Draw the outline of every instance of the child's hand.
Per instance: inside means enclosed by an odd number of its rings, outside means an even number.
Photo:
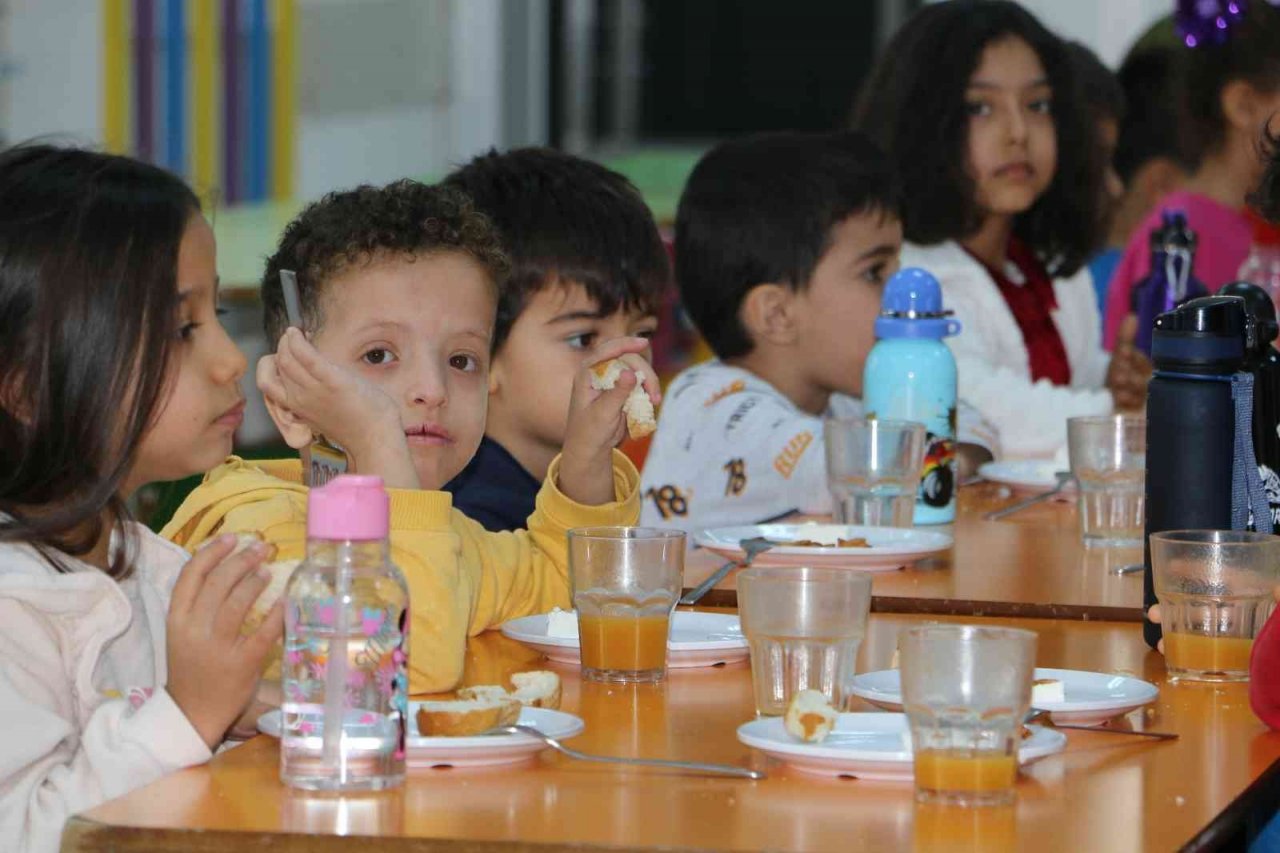
[[[1141,412],[1145,410],[1147,386],[1152,374],[1152,362],[1134,345],[1137,329],[1137,317],[1131,314],[1126,317],[1118,334],[1115,348],[1107,372],[1106,387],[1111,391],[1116,409],[1121,412]]]
[[[1161,623],[1160,605],[1158,603],[1152,605],[1147,612],[1147,619],[1152,623],[1157,625]],[[1163,655],[1163,636],[1157,643],[1157,651]]]
[[[276,354],[263,357],[258,363],[257,384],[268,401],[297,427],[281,430],[290,446],[299,449],[310,443],[313,434],[318,433],[341,446],[351,460],[352,473],[380,475],[388,487],[419,488],[417,476],[404,435],[398,404],[378,386],[366,381],[353,371],[332,363],[312,345],[298,329],[290,327],[280,339]]]
[[[255,693],[261,668],[283,630],[283,605],[277,602],[257,630],[243,638],[240,629],[254,601],[267,585],[269,575],[259,568],[272,547],[260,542],[229,558],[236,542],[235,535],[225,534],[204,547],[187,563],[175,585],[167,619],[168,693],[209,747],[214,750]]]
[[[601,505],[615,500],[612,464],[612,451],[626,435],[626,418],[622,407],[636,383],[635,369],[645,373],[645,389],[656,406],[660,400],[661,394],[655,371],[639,354],[649,348],[650,342],[644,338],[626,337],[606,341],[596,346],[584,360],[575,378],[559,470],[558,484],[562,492],[572,500],[585,505]],[[619,357],[632,369],[623,371],[612,390],[596,390],[591,385],[591,366]]]

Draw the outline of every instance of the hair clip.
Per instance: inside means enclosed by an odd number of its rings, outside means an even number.
[[[1247,6],[1246,0],[1178,0],[1174,15],[1175,29],[1179,38],[1189,48],[1195,48],[1205,44],[1222,45],[1229,40],[1232,28],[1244,19]],[[1275,6],[1280,0],[1266,0]]]

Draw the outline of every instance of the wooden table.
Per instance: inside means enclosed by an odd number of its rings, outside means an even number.
[[[1015,807],[977,810],[916,806],[910,784],[812,778],[789,771],[737,742],[734,729],[754,715],[749,668],[745,663],[715,669],[676,671],[662,688],[581,683],[574,668],[558,667],[565,681],[563,708],[583,716],[588,728],[571,743],[585,751],[735,763],[769,770],[769,779],[758,782],[676,775],[658,771],[576,762],[547,751],[521,767],[498,770],[413,770],[403,789],[378,795],[337,799],[291,791],[278,782],[276,741],[263,737],[70,820],[62,850],[379,850],[518,851],[571,846],[579,850],[660,846],[674,849],[1160,851],[1228,838],[1251,809],[1273,809],[1279,783],[1280,733],[1271,733],[1249,712],[1246,685],[1166,685],[1162,658],[1143,644],[1137,625],[1047,619],[998,621],[1039,631],[1039,664],[1136,674],[1161,685],[1160,698],[1148,713],[1134,712],[1128,724],[1181,733],[1178,741],[1160,742],[1125,735],[1069,731],[1067,751],[1034,764],[1019,782]],[[531,651],[492,633],[471,641],[466,681],[489,684],[509,672],[543,665]],[[875,614],[860,656],[859,671],[885,667],[891,659],[898,631],[925,616]]]
[[[982,514],[1013,501],[1009,490],[991,483],[961,489],[956,523],[928,528],[952,534],[956,544],[948,554],[893,572],[876,573],[873,578],[873,611],[882,612],[1133,621],[1142,620],[1142,572],[1118,575],[1115,569],[1142,562],[1142,548],[1085,549],[1078,533],[1075,501],[1046,503],[998,521],[983,521]],[[699,549],[690,552],[686,561],[685,586],[692,589],[724,562],[720,557]],[[708,605],[736,607],[736,582],[732,574],[702,600]]]

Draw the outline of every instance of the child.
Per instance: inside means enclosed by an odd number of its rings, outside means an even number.
[[[444,184],[464,191],[496,226],[513,269],[500,286],[489,383],[489,400],[485,434],[475,458],[445,489],[453,493],[455,507],[490,530],[523,529],[550,463],[563,447],[573,379],[585,351],[600,341],[627,335],[651,339],[657,326],[656,311],[670,279],[668,260],[652,216],[635,188],[622,176],[595,163],[549,149],[529,148],[479,156],[447,178]]]
[[[66,817],[188,766],[205,762],[249,705],[263,661],[282,631],[280,607],[248,638],[238,630],[265,581],[258,568],[268,549],[261,545],[229,559],[234,542],[218,538],[193,558],[130,519],[125,500],[143,484],[188,476],[216,464],[229,450],[244,407],[238,383],[246,362],[219,324],[213,234],[194,195],[177,177],[127,158],[33,145],[0,153],[0,432],[0,718],[0,835],[7,850],[56,851]]]
[[[901,236],[897,182],[883,155],[861,133],[768,135],[731,141],[715,147],[695,166],[678,205],[675,245],[676,278],[684,305],[718,359],[687,369],[671,382],[644,471],[642,522],[696,530],[723,524],[763,523],[795,512],[830,513],[822,439],[822,415],[858,416],[864,362],[872,345],[884,280],[896,269]],[[978,439],[967,408],[961,406],[960,439],[994,448],[994,438]],[[964,444],[960,455],[967,470],[991,454]]]
[[[308,208],[286,229],[276,253],[268,261],[262,284],[267,334],[278,348],[259,362],[257,377],[270,414],[287,443],[304,450],[318,433],[345,448],[354,472],[381,475],[391,489],[391,556],[407,577],[411,594],[410,692],[450,690],[461,675],[466,638],[517,616],[570,606],[565,533],[570,527],[633,524],[638,514],[637,472],[614,448],[626,430],[621,406],[636,380],[630,369],[612,392],[591,391],[589,366],[618,356],[642,370],[645,339],[621,338],[598,344],[577,367],[562,455],[551,464],[525,532],[491,533],[452,508],[450,495],[439,490],[468,464],[480,442],[484,427],[497,285],[507,266],[490,223],[457,191],[402,180],[380,189],[369,187],[331,194]],[[210,473],[178,510],[162,534],[189,548],[222,531],[259,531],[286,556],[300,548],[305,532],[306,489],[298,459],[249,463],[233,457]],[[288,327],[278,272],[296,271],[305,331]]]
[[[948,339],[958,362],[960,394],[999,430],[1003,450],[1010,456],[1051,456],[1065,451],[1067,418],[1144,406],[1146,376],[1140,356],[1127,352],[1110,364],[1100,345],[1098,311],[1084,261],[1097,242],[1102,175],[1064,45],[1016,3],[959,1],[923,7],[893,38],[863,90],[854,121],[884,146],[904,178],[904,265],[925,267],[939,277],[945,301],[965,327],[963,334]]]
[[[1133,232],[1109,288],[1104,338],[1109,349],[1116,344],[1124,318],[1132,312],[1132,289],[1150,272],[1149,234],[1159,224],[1162,208],[1182,208],[1198,238],[1193,274],[1212,292],[1236,278],[1252,244],[1252,231],[1244,209],[1246,194],[1256,186],[1263,170],[1257,147],[1269,118],[1280,110],[1280,10],[1265,2],[1247,4],[1243,19],[1229,23],[1222,44],[1207,42],[1185,48],[1181,119],[1187,155],[1198,164],[1182,190],[1166,195]],[[1194,23],[1194,13],[1181,19],[1183,25]]]

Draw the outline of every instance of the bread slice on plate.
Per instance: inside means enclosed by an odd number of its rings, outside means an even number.
[[[558,709],[560,705],[562,689],[559,675],[550,671],[533,671],[512,674],[511,679],[514,689],[511,695],[523,705],[531,707],[550,709]]]
[[[802,741],[809,743],[818,743],[825,739],[834,727],[838,714],[822,692],[814,690],[803,690],[794,694],[788,706],[784,719],[784,727],[789,734]]]
[[[642,384],[646,374],[642,371],[636,371],[637,382],[625,401],[623,408],[627,421],[628,431],[631,438],[636,439],[649,435],[656,429],[656,416],[652,401]],[[623,370],[629,366],[620,359],[613,359],[593,366],[592,386],[598,390],[608,390],[614,387]]]
[[[428,701],[420,703],[417,712],[418,731],[421,736],[466,736],[477,735],[497,727],[513,725],[518,721],[522,705],[512,698],[482,698],[445,701]]]

